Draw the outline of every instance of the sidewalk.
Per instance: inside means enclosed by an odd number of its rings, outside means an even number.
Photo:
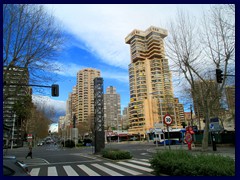
[[[214,154],[218,154],[223,156],[227,156],[233,158],[235,161],[235,146],[231,146],[225,145],[227,146],[221,145],[217,146],[216,151],[213,151],[212,145],[211,147],[209,144],[208,150],[203,152],[200,146],[198,146],[192,147],[192,150],[188,150],[188,146],[185,144],[183,145],[170,145],[170,149],[174,150],[179,149],[187,150],[188,151],[194,153],[203,153]],[[148,152],[155,152],[159,150],[164,150],[164,149],[168,150],[169,149],[169,145],[165,145],[167,146],[165,147],[163,145],[150,149],[148,149]]]

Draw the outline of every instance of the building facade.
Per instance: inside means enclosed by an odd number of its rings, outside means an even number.
[[[116,88],[112,86],[108,86],[110,87],[107,87],[106,94],[104,94],[104,126],[106,130],[111,130],[116,129],[116,130],[118,129],[120,124],[121,124],[121,110],[120,99],[120,95],[116,93]]]
[[[230,111],[234,111],[235,113],[235,86],[227,86],[225,90],[226,96],[228,107],[228,108]]]
[[[17,67],[4,67],[3,70],[4,85],[3,88],[3,122],[5,129],[13,130],[14,133],[11,134],[11,139],[12,137],[15,141],[17,139],[21,139],[22,134],[24,130],[24,122],[19,122],[16,113],[14,109],[14,105],[19,101],[23,100],[27,95],[31,95],[31,89],[28,85],[29,79],[29,74],[27,68]],[[7,131],[4,131],[4,138],[8,137]]]
[[[79,126],[84,125],[85,130],[90,132],[93,127],[94,119],[94,80],[96,77],[100,77],[100,71],[95,69],[89,68],[85,68],[87,69],[80,70],[77,74],[76,96],[75,104],[76,116],[76,122]]]
[[[148,133],[150,129],[154,128],[154,123],[162,123],[162,128],[164,128],[163,119],[164,115],[168,113],[171,115],[174,120],[173,125],[178,126],[180,119],[177,119],[178,113],[176,104],[174,99],[172,83],[172,77],[171,73],[169,69],[168,60],[165,55],[164,39],[168,34],[167,30],[152,26],[145,31],[138,30],[134,30],[125,38],[125,42],[130,45],[131,62],[129,65],[130,96],[129,113],[129,133],[134,134],[139,134],[144,135]]]
[[[122,112],[122,129],[126,130],[127,128],[128,130],[129,124],[129,114],[128,107],[125,107]]]

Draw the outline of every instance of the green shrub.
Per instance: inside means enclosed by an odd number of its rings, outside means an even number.
[[[163,151],[159,151],[154,155],[150,161],[151,166],[154,170],[155,175],[165,174],[175,176],[235,176],[235,164],[234,160],[229,157],[224,157],[219,155],[207,154],[191,154],[190,152],[182,150],[167,150]]]
[[[85,145],[83,143],[80,143],[76,144],[76,147],[83,147]]]
[[[131,156],[130,152],[117,149],[104,149],[103,151],[102,149],[102,153],[101,151],[103,157],[115,160],[126,159],[130,159],[132,158],[132,154]]]
[[[75,142],[72,140],[66,140],[65,143],[65,147],[69,147],[70,148],[75,147]]]

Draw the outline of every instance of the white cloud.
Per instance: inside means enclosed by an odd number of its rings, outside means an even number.
[[[84,42],[89,51],[99,57],[104,62],[110,65],[127,69],[127,67],[130,62],[130,54],[129,45],[124,43],[125,38],[132,30],[137,29],[145,30],[152,25],[161,27],[168,22],[170,18],[175,16],[175,13],[179,5],[147,4],[138,5],[134,4],[53,4],[45,5],[56,17],[62,21],[67,31],[75,35],[80,40]],[[187,9],[193,13],[197,13],[203,5],[181,5],[181,7]]]
[[[77,77],[77,72],[82,69],[87,68],[87,67],[75,64],[76,63],[67,63],[69,64],[65,63],[63,64],[59,62],[56,62],[56,63],[60,69],[59,70],[54,72],[55,73],[63,76],[70,77]]]
[[[103,71],[101,74],[104,79],[112,79],[125,83],[129,83],[129,78],[128,73],[123,73],[119,72],[117,73],[115,72]]]
[[[52,123],[49,128],[49,130],[52,132],[50,133],[57,132],[58,132],[58,123]]]
[[[57,63],[60,68],[60,71],[53,72],[60,75],[68,77],[77,77],[77,72],[85,68],[90,68],[88,67],[80,66],[74,63],[66,63],[62,64],[58,62],[59,63]],[[125,74],[123,71],[119,71],[117,72],[110,69],[101,69],[101,76],[105,79],[113,79],[121,82],[128,83],[129,83],[129,77],[127,71]]]
[[[66,103],[67,102],[63,101],[52,99],[51,98],[47,96],[33,95],[32,94],[33,103],[38,106],[43,107],[49,108],[50,107],[52,108],[56,111],[57,115],[60,111],[62,113],[66,111]]]

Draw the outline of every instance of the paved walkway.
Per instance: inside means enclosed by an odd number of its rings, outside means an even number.
[[[208,150],[203,152],[200,147],[197,146],[192,148],[192,150],[188,150],[188,146],[185,144],[183,145],[172,145],[171,144],[170,149],[183,149],[189,151],[193,153],[203,153],[214,154],[218,154],[223,156],[227,156],[233,158],[235,161],[235,148],[234,146],[224,145],[219,145],[216,147],[216,151],[213,151],[213,149],[211,145],[209,145]],[[169,147],[167,144],[165,147],[163,145],[150,149],[147,150],[150,152],[155,152],[159,150],[169,149]]]

